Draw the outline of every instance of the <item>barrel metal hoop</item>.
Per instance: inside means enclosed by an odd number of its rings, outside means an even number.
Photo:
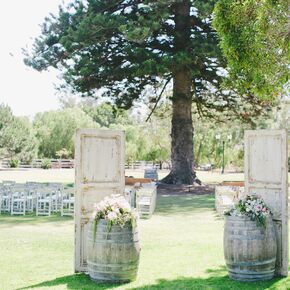
[[[265,261],[261,261],[245,262],[233,262],[227,261],[225,262],[229,265],[236,266],[250,266],[265,265],[273,263],[275,263],[276,259],[276,257]],[[260,271],[259,273],[261,273]]]
[[[119,245],[122,244],[126,244],[130,245],[131,244],[129,243],[134,244],[139,242],[139,240],[127,240],[119,241],[108,239],[104,239],[100,240],[96,238],[95,240],[91,238],[87,238],[87,241],[93,242],[93,244],[100,244],[107,243]]]
[[[257,235],[258,236],[253,236],[241,235],[236,234],[232,235],[227,235],[227,239],[238,240],[265,240],[265,236]]]
[[[136,266],[139,262],[138,258],[137,260],[129,262],[127,262],[123,264],[116,264],[102,263],[98,263],[90,261],[88,261],[89,266],[90,265],[94,265],[104,267],[119,267],[128,266],[126,265],[131,266],[129,265]]]

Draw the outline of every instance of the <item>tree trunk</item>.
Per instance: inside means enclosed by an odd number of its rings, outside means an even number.
[[[173,109],[171,139],[171,156],[172,168],[170,173],[162,180],[164,183],[175,184],[192,184],[195,180],[196,176],[194,170],[193,141],[192,108],[192,76],[190,68],[181,62],[180,65],[174,68],[172,72],[173,78],[173,90],[172,105]],[[189,53],[191,31],[189,18],[191,2],[188,0],[180,1],[175,5],[175,26],[174,47],[176,54],[180,55]]]
[[[163,183],[176,184],[192,184],[196,177],[193,166],[194,161],[193,157],[193,135],[192,114],[191,107],[192,103],[191,98],[182,98],[173,98],[172,102],[173,104],[172,126],[171,135],[171,156],[172,168],[170,174],[163,179]],[[174,91],[180,92],[180,85],[186,90],[188,89],[188,85],[187,85],[184,77],[184,73],[179,73],[177,77],[174,80]]]

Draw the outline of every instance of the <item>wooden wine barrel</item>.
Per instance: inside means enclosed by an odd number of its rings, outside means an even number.
[[[272,279],[274,275],[277,249],[275,233],[272,218],[268,216],[266,223],[266,228],[260,227],[257,226],[255,221],[251,221],[248,217],[244,216],[240,217],[232,216],[226,216],[225,220],[224,237],[224,252],[226,263],[229,273],[230,278],[240,281],[259,281]]]
[[[92,221],[90,221],[87,240],[87,256],[88,272],[91,279],[97,282],[128,282],[136,279],[138,269],[140,249],[138,237],[137,226],[133,229],[129,224],[122,227],[114,225],[108,233],[107,220],[100,220],[97,225],[97,230],[95,239],[94,241],[93,232]]]

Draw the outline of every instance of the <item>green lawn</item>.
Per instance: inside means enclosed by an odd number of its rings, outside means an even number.
[[[168,290],[191,289],[203,290],[216,289],[220,290],[253,289],[290,289],[290,278],[278,279],[269,282],[257,283],[240,283],[232,281],[228,278],[224,265],[223,252],[223,220],[219,219],[213,210],[214,200],[212,195],[196,196],[158,196],[157,211],[150,220],[140,220],[139,229],[142,249],[138,277],[136,281],[128,284],[118,285],[96,285],[84,274],[73,274],[73,222],[72,218],[50,217],[38,217],[30,216],[22,217],[0,216],[0,289],[76,289],[164,289]]]

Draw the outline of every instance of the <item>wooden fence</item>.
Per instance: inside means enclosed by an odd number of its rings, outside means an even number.
[[[74,168],[74,160],[66,159],[49,159],[49,160],[51,164],[51,168],[55,168],[53,169],[60,168],[65,169]],[[44,159],[34,159],[30,164],[26,164],[21,162],[18,167],[19,168],[41,168]],[[9,161],[9,159],[4,159],[0,160],[0,168],[10,168]]]
[[[170,163],[166,162],[163,162],[161,166],[160,163],[156,163],[148,161],[136,161],[134,162],[129,162],[125,164],[125,169],[138,169],[142,170],[146,168],[152,168],[161,169],[160,166],[163,169],[170,169]],[[74,168],[74,163],[75,163],[73,159],[49,159],[51,164],[51,168],[57,169],[58,168],[65,169]],[[30,163],[32,164],[26,164],[21,162],[18,167],[19,168],[41,168],[44,159],[35,159]],[[9,163],[9,159],[4,159],[0,160],[0,168],[10,168]]]
[[[136,161],[132,162],[126,162],[125,167],[125,169],[143,169],[147,168],[164,169],[170,169],[171,167],[171,165],[169,161],[160,163],[161,162],[143,161]]]

